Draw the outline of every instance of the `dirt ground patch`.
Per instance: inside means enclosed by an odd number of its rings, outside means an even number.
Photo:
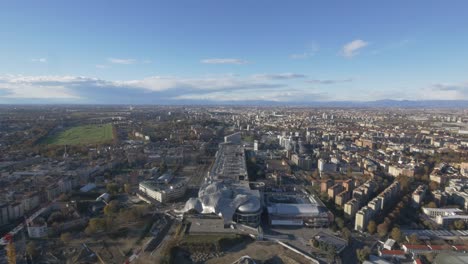
[[[219,258],[215,259],[211,259],[206,262],[208,264],[231,263],[237,260],[241,257],[247,255],[256,261],[256,263],[283,264],[295,264],[310,263],[306,259],[299,255],[286,249],[280,245],[275,243],[267,242],[256,242],[247,244],[245,248],[238,250],[235,252],[225,252],[225,255]]]

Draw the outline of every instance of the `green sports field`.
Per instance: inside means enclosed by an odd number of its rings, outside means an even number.
[[[112,124],[105,124],[103,125],[89,125],[79,126],[73,127],[50,137],[46,138],[44,142],[45,144],[58,145],[71,145],[92,144],[107,143],[113,140],[113,129]]]

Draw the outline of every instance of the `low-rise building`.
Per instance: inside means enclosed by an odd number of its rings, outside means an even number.
[[[415,172],[415,168],[412,164],[408,164],[406,165],[392,165],[388,167],[388,173],[393,176],[396,177],[400,175],[406,176],[409,177],[413,177]]]
[[[267,203],[267,208],[269,220],[271,225],[296,226],[321,227],[327,227],[333,220],[332,214],[324,206],[317,202],[314,198],[310,196],[306,198],[297,196],[271,195],[273,196],[268,196]]]
[[[170,183],[166,184],[162,184],[155,181],[144,181],[139,184],[139,191],[145,195],[162,203],[169,202],[182,197],[185,193],[187,189],[187,182],[185,178],[174,178]]]
[[[461,215],[455,214],[452,214],[448,215],[438,215],[436,218],[436,223],[444,228],[448,228],[451,225],[456,221],[463,221],[466,225],[468,222],[468,215]]]
[[[464,212],[463,211],[457,208],[433,208],[423,207],[422,209],[423,213],[432,218],[436,218],[438,216],[450,215],[460,213]]]
[[[419,255],[429,253],[431,252],[431,248],[429,246],[425,245],[417,245],[403,244],[401,248],[407,253],[412,253],[415,255]]]
[[[34,238],[40,238],[47,237],[48,233],[48,230],[47,223],[41,219],[42,220],[38,220],[30,222],[27,225],[27,230],[29,237]]]

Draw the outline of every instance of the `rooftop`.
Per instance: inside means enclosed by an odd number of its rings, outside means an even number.
[[[140,181],[140,185],[148,189],[155,191],[162,191],[176,189],[182,188],[186,184],[187,180],[186,178],[180,177],[176,177],[172,179],[172,180],[169,184],[163,183],[157,182],[159,181],[149,180],[141,182]]]

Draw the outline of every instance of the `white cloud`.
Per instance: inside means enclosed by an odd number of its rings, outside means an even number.
[[[154,76],[142,79],[119,81],[109,81],[101,79],[79,76],[33,76],[9,75],[7,76],[0,76],[0,98],[32,98],[36,99],[71,98],[81,98],[80,93],[85,92],[89,94],[105,92],[110,96],[115,96],[114,92],[121,92],[126,91],[130,93],[137,93],[141,96],[150,93],[156,93],[163,94],[170,99],[185,93],[188,94],[198,94],[214,92],[222,92],[227,91],[232,92],[247,91],[251,89],[261,90],[270,89],[278,89],[286,85],[252,78],[242,78],[234,76],[225,75],[216,77],[192,78],[186,78],[170,76]]]
[[[108,58],[108,60],[110,63],[117,64],[121,64],[125,65],[134,64],[138,61],[134,59],[130,59],[114,58]]]
[[[275,83],[267,82],[253,78],[242,78],[227,76],[196,78],[187,78],[168,76],[155,76],[142,79],[126,81],[120,81],[112,82],[116,85],[122,87],[133,87],[145,89],[151,91],[164,91],[172,89],[190,89],[193,93],[197,90],[209,91],[218,90],[236,90],[250,88],[267,88],[283,86]]]
[[[348,78],[346,79],[314,79],[305,81],[308,83],[319,84],[332,84],[341,83],[352,82],[353,80],[352,78]]]
[[[46,63],[47,63],[47,58],[34,58],[30,60],[33,62]]]
[[[233,64],[238,65],[250,63],[246,60],[234,58],[208,58],[210,59],[205,59],[201,60],[201,63],[208,64]]]
[[[280,73],[278,74],[257,74],[252,76],[252,77],[257,79],[276,80],[283,80],[294,79],[303,78],[307,77],[307,76],[303,74],[293,73]]]
[[[361,49],[367,46],[368,46],[369,43],[364,41],[360,39],[356,39],[344,45],[341,51],[341,55],[345,57],[350,58],[358,54]]]
[[[94,66],[99,69],[104,69],[109,68],[109,66],[100,64]]]
[[[462,82],[460,83],[439,83],[433,84],[429,87],[422,90],[422,96],[423,96],[429,99],[448,99],[452,100],[461,99],[468,99],[468,82]]]
[[[19,75],[15,76],[10,75],[5,77],[0,77],[0,91],[4,91],[6,93],[0,96],[0,98],[10,98],[21,99],[25,98],[32,99],[79,99],[80,97],[74,92],[72,88],[68,87],[68,84],[79,81],[85,81],[84,77],[58,76],[23,76]]]
[[[388,89],[375,89],[362,87],[350,90],[338,88],[331,91],[323,87],[310,87],[303,81],[294,84],[294,87],[286,81],[305,77],[305,75],[294,73],[282,73],[278,74],[260,74],[242,77],[238,75],[214,75],[202,77],[187,78],[176,76],[152,76],[147,78],[131,80],[113,81],[82,76],[34,76],[12,75],[0,76],[0,102],[12,102],[12,99],[34,99],[30,102],[42,102],[48,99],[65,101],[76,100],[80,102],[105,103],[125,102],[144,103],[170,103],[179,100],[242,101],[262,100],[284,102],[302,102],[322,100],[364,100],[387,99],[468,99],[468,83],[442,84],[436,84],[418,89],[404,88],[392,89],[390,93]],[[317,79],[308,81],[308,83],[327,84],[352,81],[352,79]]]
[[[248,92],[240,93],[236,91],[209,92],[200,94],[186,94],[177,96],[175,99],[190,100],[194,100],[225,101],[262,101],[285,102],[303,102],[309,100],[306,98],[323,99],[327,96],[316,91],[305,91],[301,89],[294,89],[280,90],[276,89],[266,90],[257,90],[253,89]]]
[[[463,82],[465,83],[437,83],[432,85],[432,86],[434,90],[447,91],[468,91],[468,82]]]

